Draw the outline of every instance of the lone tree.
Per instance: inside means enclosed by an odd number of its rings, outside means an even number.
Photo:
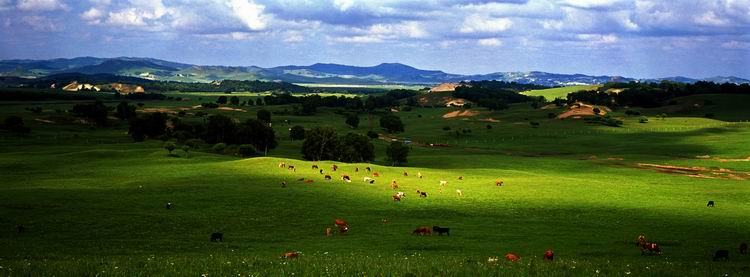
[[[227,97],[225,96],[220,96],[216,101],[217,104],[226,104],[227,102]]]
[[[297,125],[295,126],[293,126],[290,130],[290,138],[293,140],[301,140],[305,139],[305,131],[304,127]]]
[[[356,114],[348,114],[346,118],[346,124],[350,126],[355,129],[357,129],[360,122],[359,116]]]
[[[258,111],[256,115],[258,120],[262,121],[266,123],[270,123],[271,121],[271,112],[268,112],[270,111],[263,109],[258,110]]]
[[[240,100],[239,97],[235,96],[230,97],[230,100],[229,100],[231,104],[236,106],[240,104]]]
[[[399,132],[403,132],[404,130],[404,126],[401,120],[398,116],[392,114],[388,114],[383,116],[380,118],[380,127],[384,128],[385,129],[390,133]]]
[[[375,159],[374,146],[368,137],[359,134],[349,133],[339,138],[340,143],[339,148],[336,152],[338,156],[337,160],[342,162],[353,163],[372,161]]]
[[[115,116],[120,119],[123,120],[128,120],[136,116],[136,106],[129,105],[127,101],[121,101],[116,108],[116,111]]]
[[[171,157],[172,153],[176,148],[176,147],[175,143],[171,142],[168,142],[164,144],[164,149],[166,149]]]
[[[324,128],[318,127],[307,132],[305,140],[302,147],[302,152],[304,159],[315,161],[328,160],[336,160],[337,152],[339,145],[339,139],[334,129],[330,128]]]
[[[406,163],[409,151],[409,147],[408,147],[402,143],[397,141],[393,141],[386,149],[386,154],[389,160],[394,167],[400,164]]]

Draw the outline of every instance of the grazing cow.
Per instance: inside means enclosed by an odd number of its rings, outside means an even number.
[[[311,179],[308,179],[303,182],[308,183],[312,183],[315,181]]]
[[[331,166],[332,171],[336,172],[335,171],[338,169],[338,166],[334,164],[334,165]]]
[[[709,201],[708,200],[707,207],[714,207],[714,203],[715,204],[713,200]]]
[[[370,184],[374,184],[375,180],[370,180],[369,182]]]
[[[279,168],[285,168],[286,166],[287,165],[283,162],[280,162],[278,165]]]
[[[305,178],[300,178],[296,181],[301,181],[299,182],[305,181]]]
[[[172,203],[171,202],[167,202],[165,207],[167,208],[165,209],[171,209],[172,205]]]
[[[440,186],[444,186],[447,185],[448,182],[444,180],[441,180],[440,182]]]
[[[636,246],[641,247],[642,247],[646,244],[647,244],[646,238],[644,234],[641,234],[636,238],[635,243],[636,241]]]
[[[662,252],[660,247],[655,243],[646,243],[642,248],[642,255],[650,254],[661,255]]]
[[[554,253],[552,249],[548,249],[544,254],[544,260],[547,261],[552,261],[554,258]]]
[[[367,167],[365,168],[367,172],[371,172],[371,168],[369,167]]]
[[[355,167],[355,172],[359,172],[359,168],[357,167]]]
[[[496,186],[502,186],[504,182],[501,180],[496,180],[495,183]]]
[[[286,252],[282,254],[282,258],[288,259],[297,258],[299,257],[300,253],[298,252]]]
[[[329,237],[332,236],[332,228],[328,227],[325,230],[325,235]]]
[[[458,196],[462,196],[463,195],[461,190],[459,189],[457,189],[456,192],[458,195]]]
[[[440,235],[447,234],[449,237],[450,235],[450,228],[443,228],[438,226],[434,226],[433,225],[432,230]]]
[[[330,180],[333,178],[329,175],[325,175],[324,178],[326,180]]]
[[[396,189],[400,188],[399,187],[396,183],[391,183],[390,187],[395,190]]]
[[[417,174],[418,178],[422,179],[423,177],[424,176],[420,173],[422,172],[418,172]]]
[[[505,257],[508,261],[515,262],[521,259],[520,258],[518,255],[517,255],[513,253],[509,253],[505,255]]]
[[[216,242],[221,241],[223,242],[223,233],[212,233],[210,239],[212,242]]]
[[[399,192],[395,195],[399,195],[398,196],[403,198],[404,196],[405,198],[405,193],[403,192]]]
[[[344,234],[348,232],[348,224],[343,220],[339,219],[335,219],[335,225],[338,226],[340,235],[341,234]]]
[[[748,244],[744,242],[740,244],[739,249],[740,254],[744,254],[743,255],[748,253]]]
[[[319,169],[318,165],[312,165],[312,169],[315,170],[315,169]]]
[[[463,180],[463,176],[459,176],[458,179],[459,180]]]
[[[371,178],[369,177],[363,177],[363,181],[366,182],[368,182],[374,179]]]
[[[292,171],[296,172],[296,168],[292,165],[291,165],[287,166],[288,171],[289,170],[293,170]]]
[[[423,227],[419,227],[413,231],[413,234],[424,236],[425,235],[430,235],[432,234],[432,230],[428,227],[422,226]]]
[[[380,174],[377,172],[373,172],[372,176],[373,174],[373,177],[380,177]]]
[[[381,220],[383,224],[388,224],[389,222],[389,220],[384,218]]]
[[[718,250],[717,252],[716,250],[714,257],[713,256],[713,261],[725,260],[729,260],[729,251],[727,250]]]
[[[403,174],[403,176],[408,177],[408,172],[404,171]]]
[[[426,198],[427,197],[427,193],[425,192],[420,192],[420,197]]]
[[[281,187],[284,188],[286,188],[287,187],[287,183],[284,181],[281,182]]]
[[[319,172],[320,174],[324,174],[324,170],[322,169],[320,169]]]
[[[393,194],[395,195],[392,195],[392,198],[394,202],[400,202],[402,197],[397,194]]]
[[[26,227],[22,225],[17,225],[16,228],[18,233],[23,233],[26,229]]]
[[[499,262],[499,258],[495,256],[493,257],[489,257],[487,261],[489,263],[495,263]]]
[[[351,182],[351,178],[347,175],[342,175],[341,177],[342,181],[349,182]]]

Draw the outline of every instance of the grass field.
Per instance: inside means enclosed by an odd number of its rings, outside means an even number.
[[[569,93],[578,91],[583,90],[591,90],[596,89],[599,85],[583,85],[579,86],[570,86],[554,88],[537,90],[532,90],[521,93],[530,96],[544,96],[548,100],[553,100],[557,98],[565,99]]]
[[[126,134],[128,124],[93,129],[79,123],[65,123],[54,109],[69,109],[73,104],[61,101],[0,105],[0,119],[12,114],[23,116],[33,133],[25,138],[0,131],[0,276],[37,275],[89,276],[177,275],[240,276],[342,275],[465,276],[493,275],[514,276],[740,276],[750,274],[750,258],[737,253],[739,242],[750,241],[750,212],[749,161],[750,111],[740,104],[750,102],[750,96],[732,95],[697,96],[678,99],[679,105],[638,110],[651,120],[645,125],[617,110],[612,114],[626,123],[620,128],[586,124],[583,120],[546,119],[550,110],[534,110],[527,104],[513,105],[509,110],[494,112],[478,109],[478,116],[444,119],[451,108],[420,108],[398,114],[405,123],[406,132],[396,135],[422,144],[443,143],[449,147],[412,146],[407,167],[385,167],[385,141],[374,141],[377,155],[374,164],[338,164],[340,173],[352,174],[353,182],[327,181],[310,166],[316,164],[327,170],[334,163],[300,161],[301,142],[287,139],[290,125],[334,127],[341,132],[365,132],[377,124],[377,117],[362,116],[359,130],[346,127],[343,117],[324,107],[314,116],[273,115],[274,126],[281,145],[267,156],[244,159],[200,151],[170,157],[156,139],[134,144]],[[633,241],[641,233],[664,248],[662,256],[643,256]],[[184,101],[146,101],[143,107],[172,110],[197,104],[199,99]],[[417,236],[410,234],[417,226],[451,227],[451,236]],[[326,237],[323,232],[338,217],[350,223],[350,234]],[[256,106],[233,110],[208,110],[241,119],[255,117]],[[388,183],[395,178],[407,196],[401,203],[392,202]],[[487,263],[489,257],[515,252],[522,258],[519,262]],[[366,165],[383,174],[372,185],[362,182]],[[712,262],[711,257],[718,248],[730,250],[730,261]],[[649,165],[703,168],[694,172],[671,171]],[[279,258],[284,251],[301,251],[299,259],[289,260]],[[549,248],[555,249],[555,262],[543,262],[541,256]],[[208,235],[221,231],[226,241],[212,244]],[[276,167],[279,161],[299,167],[296,173]],[[711,99],[716,105],[698,108],[691,103]],[[41,115],[24,110],[30,106],[46,108]],[[275,106],[265,108],[278,113],[290,107]],[[16,234],[14,227],[22,223],[28,230]],[[312,178],[313,184],[298,183],[297,178]],[[416,189],[428,192],[428,198],[417,197]],[[716,208],[706,208],[707,200],[716,200]],[[467,128],[472,133],[456,135],[455,131]],[[541,126],[533,129],[527,121],[541,122]],[[717,115],[713,120],[702,117],[707,112]],[[498,188],[494,182],[500,178],[506,183]],[[163,208],[166,202],[173,202],[173,210]],[[441,193],[439,181],[449,181]],[[663,113],[670,115],[664,119],[654,117]]]

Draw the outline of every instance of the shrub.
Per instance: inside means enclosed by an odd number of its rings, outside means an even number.
[[[228,146],[224,143],[217,143],[212,146],[211,150],[216,153],[222,153],[227,147]]]
[[[240,101],[239,97],[235,96],[232,96],[229,101],[232,105],[236,106],[239,105]]]
[[[226,104],[228,100],[226,96],[221,96],[217,98],[216,103],[219,104]]]
[[[648,123],[649,119],[645,116],[641,116],[639,120],[639,123]]]
[[[715,114],[713,113],[707,113],[706,112],[705,117],[711,119],[715,118]]]
[[[229,145],[223,150],[224,154],[231,155],[237,155],[239,151],[239,147],[236,145]]]
[[[445,131],[450,131],[451,129],[451,127],[449,126],[445,126],[441,129]]]
[[[219,106],[219,105],[215,103],[203,103],[202,102],[201,107],[206,108],[211,108],[209,109],[218,108]]]
[[[404,130],[404,125],[400,118],[397,116],[393,114],[389,114],[382,116],[380,119],[380,127],[381,127],[385,129],[390,133],[399,132],[403,132]]]
[[[259,109],[256,115],[257,119],[266,123],[270,123],[271,121],[271,112],[268,112],[270,111],[263,109]]]
[[[346,117],[345,123],[355,129],[359,127],[358,126],[360,122],[360,120],[357,114],[348,114]]]

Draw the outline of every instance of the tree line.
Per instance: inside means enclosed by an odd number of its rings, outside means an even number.
[[[659,107],[670,104],[670,100],[679,97],[702,94],[750,94],[750,84],[739,84],[727,83],[719,84],[711,82],[700,81],[693,84],[689,84],[665,81],[658,83],[640,83],[636,82],[622,83],[608,83],[595,90],[586,90],[575,92],[568,94],[567,99],[567,103],[583,102],[598,105],[613,107],[619,107],[624,106],[650,108]]]

